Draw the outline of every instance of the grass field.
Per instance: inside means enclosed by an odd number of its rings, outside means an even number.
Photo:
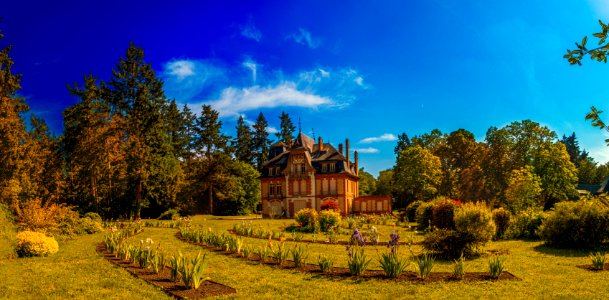
[[[328,299],[366,298],[371,299],[444,299],[470,298],[481,299],[497,298],[522,299],[526,298],[605,299],[609,289],[609,272],[593,272],[577,268],[576,265],[590,264],[586,252],[570,250],[558,250],[542,246],[541,242],[519,241],[503,241],[490,243],[485,250],[505,253],[507,270],[523,280],[516,281],[482,282],[454,282],[423,284],[385,280],[334,279],[261,265],[253,261],[247,261],[230,257],[179,241],[175,236],[177,229],[161,228],[146,228],[144,232],[131,240],[136,244],[141,239],[152,238],[167,253],[176,253],[180,251],[187,256],[194,256],[200,251],[207,254],[208,275],[213,280],[236,288],[238,294],[219,298],[256,299],[289,298]],[[110,264],[95,252],[95,247],[104,236],[100,233],[60,243],[60,251],[52,257],[19,259],[9,258],[5,255],[0,258],[0,298],[21,299],[54,299],[65,298],[90,299],[169,299],[163,292],[130,275],[125,271]],[[336,266],[347,266],[345,246],[309,244],[309,262],[315,262],[320,252],[333,257]],[[221,220],[208,216],[198,216],[193,219],[194,225],[222,232],[232,227],[238,220]],[[487,256],[465,262],[466,271],[487,271]],[[292,222],[288,220],[252,220],[257,225],[273,228],[278,228]],[[370,268],[378,269],[377,252],[385,251],[384,246],[368,247],[367,254],[373,258]],[[439,261],[432,271],[452,271],[452,263]],[[252,238],[244,238],[245,245],[264,246],[268,241]],[[0,251],[11,251],[6,239],[1,239]],[[379,231],[397,230],[395,227],[379,225]],[[287,240],[288,249],[296,243]],[[415,246],[415,253],[422,250]],[[414,265],[410,265],[409,270],[414,270]],[[403,247],[403,253],[409,252]]]

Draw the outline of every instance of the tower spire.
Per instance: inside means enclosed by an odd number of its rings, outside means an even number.
[[[298,120],[299,124],[299,134],[302,132],[301,127],[302,129],[301,125],[301,122],[300,115]]]

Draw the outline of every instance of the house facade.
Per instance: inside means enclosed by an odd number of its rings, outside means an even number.
[[[343,145],[339,143],[338,150],[329,144],[324,144],[322,138],[318,139],[317,143],[305,134],[299,133],[294,142],[288,145],[282,142],[278,142],[272,145],[269,152],[269,160],[263,164],[261,172],[261,191],[262,211],[264,217],[293,217],[296,212],[304,208],[313,208],[319,211],[323,203],[330,202],[335,202],[344,216],[353,213],[354,200],[359,196],[358,178],[358,152],[354,151],[354,162],[350,161],[349,139],[345,140],[345,150],[343,154]]]

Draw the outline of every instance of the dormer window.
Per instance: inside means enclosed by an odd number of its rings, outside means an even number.
[[[330,172],[335,172],[335,164],[333,163],[331,164],[329,164],[329,168]]]
[[[322,164],[322,170],[320,170],[324,173],[327,172],[328,167],[327,169],[328,164]]]

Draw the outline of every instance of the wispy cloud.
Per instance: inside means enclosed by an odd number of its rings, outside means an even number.
[[[317,67],[311,70],[305,70],[291,74],[285,74],[279,69],[268,72],[261,72],[262,65],[250,57],[246,57],[239,66],[227,67],[220,62],[205,60],[181,59],[175,59],[166,63],[163,67],[161,75],[164,80],[166,93],[169,98],[174,98],[181,104],[188,104],[194,113],[198,113],[202,104],[210,104],[224,117],[237,115],[250,111],[268,108],[287,107],[297,107],[313,109],[325,109],[329,108],[338,109],[349,106],[368,86],[364,81],[364,77],[356,70],[352,68],[337,69],[326,67]]]
[[[239,114],[241,112],[264,108],[286,107],[290,106],[297,107],[316,108],[320,106],[331,105],[335,103],[329,98],[298,90],[293,82],[284,82],[277,85],[263,87],[258,85],[244,88],[238,88],[230,87],[223,90],[219,99],[208,102],[224,116]]]
[[[371,154],[375,153],[379,153],[380,151],[379,149],[370,147],[366,147],[368,148],[361,148],[353,149],[353,151],[357,151],[359,153]]]
[[[605,18],[609,17],[609,2],[606,0],[588,0],[588,2],[592,8],[596,13],[598,17]]]
[[[251,15],[246,24],[241,26],[240,29],[241,29],[240,34],[244,37],[255,41],[259,43],[262,38],[262,34],[261,31],[257,28],[256,28],[254,24]]]
[[[397,137],[394,135],[390,133],[386,133],[382,135],[377,137],[368,137],[363,139],[359,141],[359,143],[366,144],[378,142],[393,141],[397,140]]]
[[[291,34],[286,37],[286,39],[291,39],[300,44],[305,45],[312,49],[319,47],[320,43],[319,39],[313,37],[310,32],[302,28],[299,28],[299,32]]]
[[[242,66],[250,70],[252,75],[252,80],[254,84],[256,83],[257,79],[258,64],[250,58],[247,58],[242,64]]]
[[[244,118],[244,122],[253,130],[254,129],[253,127],[255,123],[254,121],[247,119],[246,115],[242,114],[240,115]],[[276,128],[272,126],[267,126],[266,131],[267,133],[272,134],[279,132],[280,131]]]
[[[181,103],[187,103],[224,78],[226,74],[224,69],[216,66],[209,61],[203,60],[175,59],[164,64],[160,77],[164,80],[164,87],[166,94]]]

